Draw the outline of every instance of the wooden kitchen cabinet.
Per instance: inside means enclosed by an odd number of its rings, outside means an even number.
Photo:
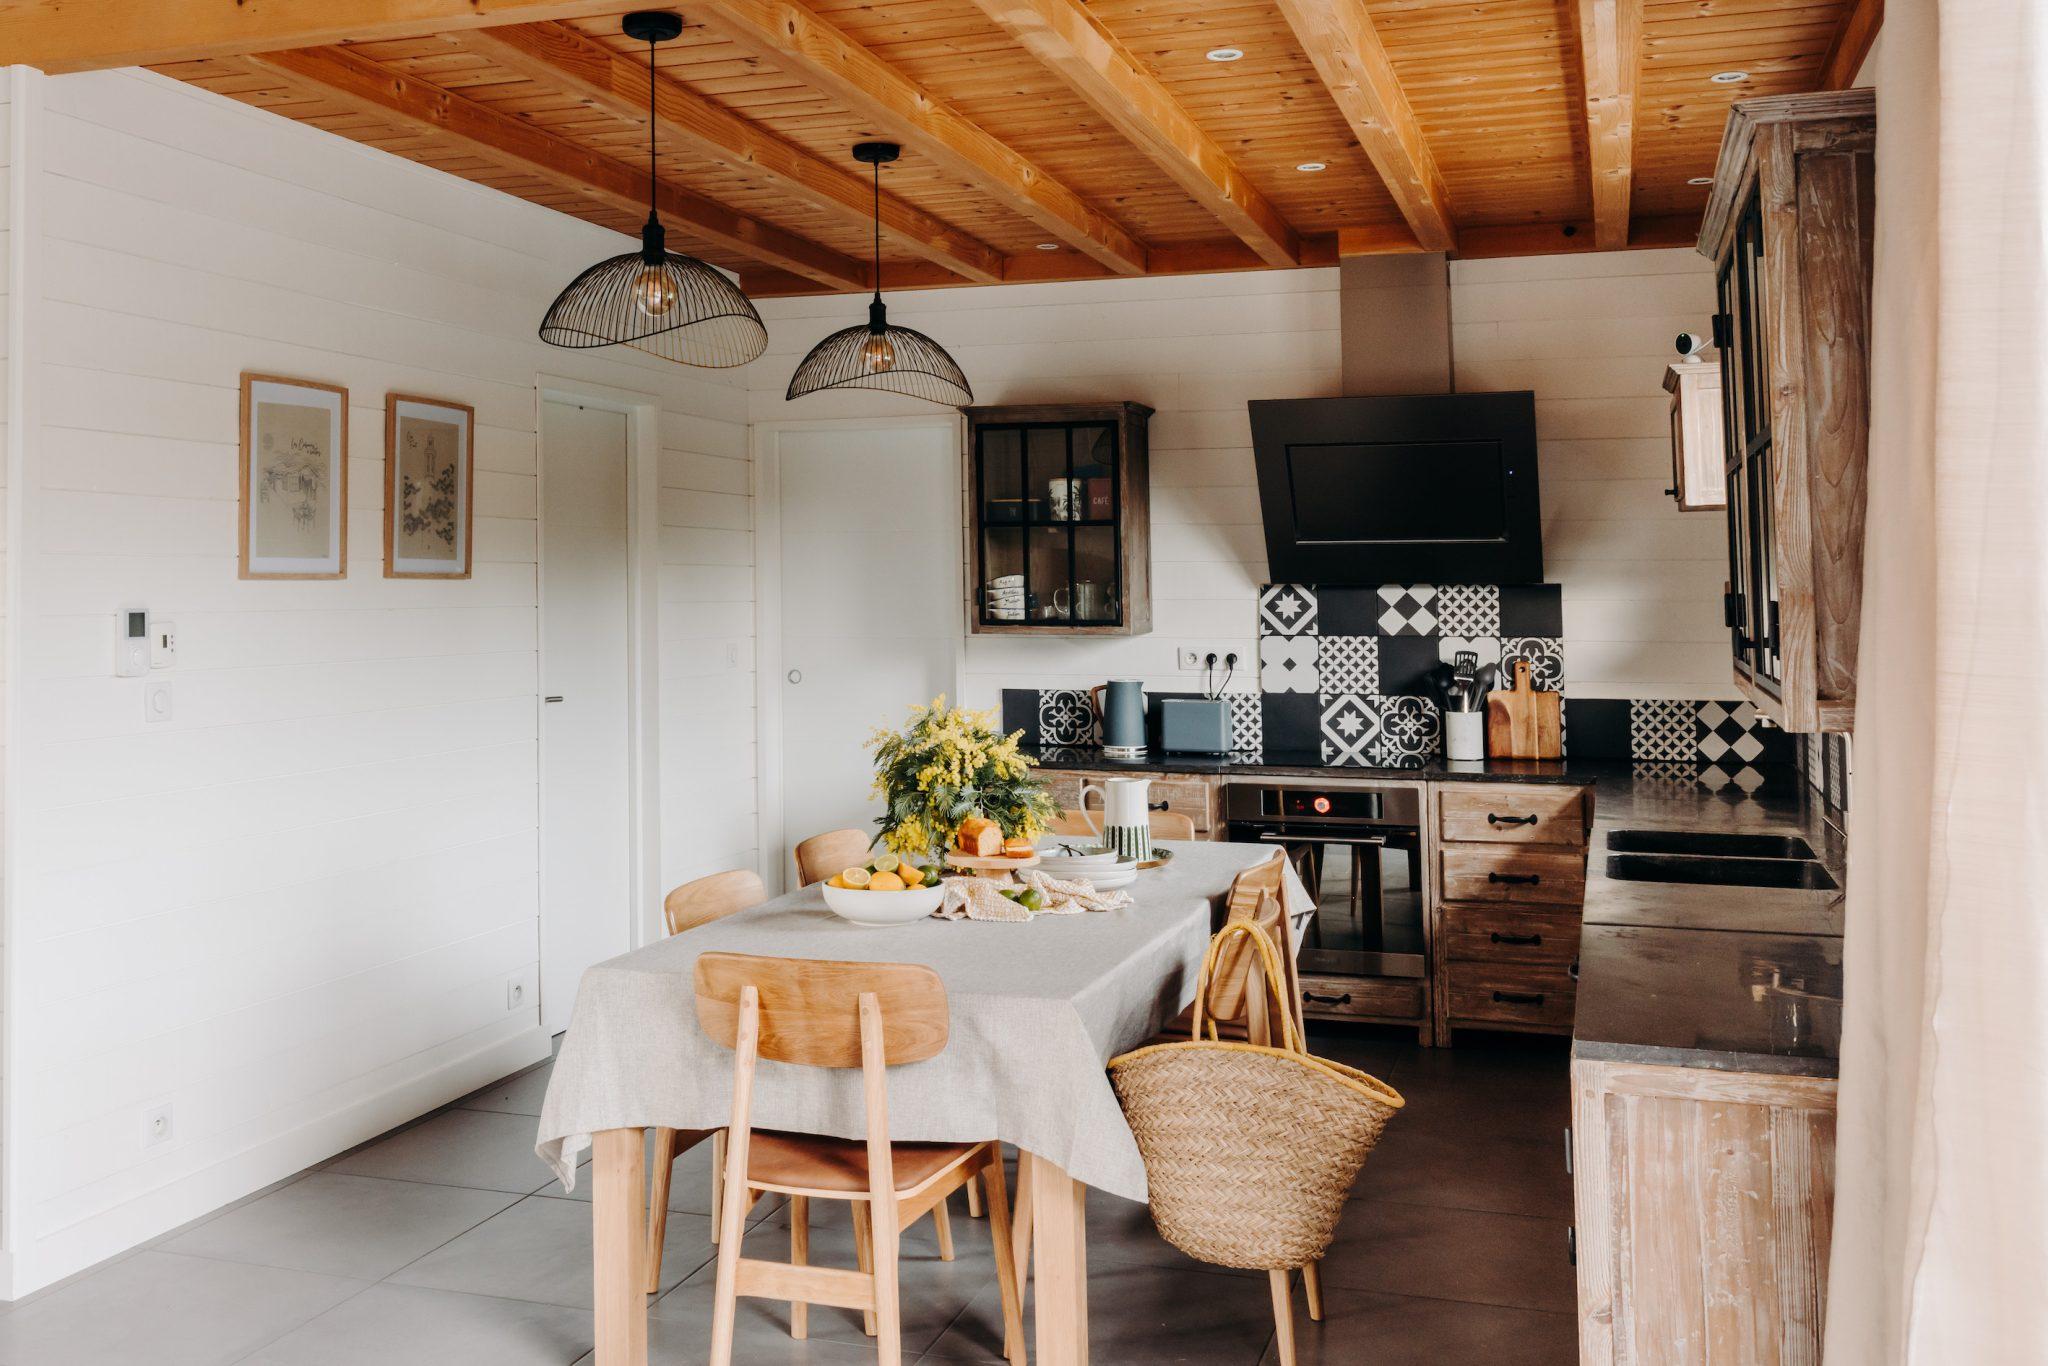
[[[1698,248],[1716,267],[1729,563],[1726,614],[1737,686],[1772,721],[1792,732],[1846,731],[1853,720],[1863,557],[1869,392],[1868,352],[1873,238],[1875,107],[1873,91],[1856,90],[1743,101],[1732,108]]]
[[[1719,365],[1695,360],[1668,365],[1663,384],[1670,398],[1673,483],[1667,490],[1682,512],[1726,509],[1726,475],[1721,373]]]
[[[1819,1366],[1834,1196],[1835,1079],[1580,1059],[1573,1061],[1572,1167],[1574,1179],[1581,1366],[1660,1366],[1664,1363],[1768,1362],[1783,1366]]]
[[[965,473],[969,628],[975,634],[1070,635],[1140,635],[1151,630],[1148,423],[1153,410],[1139,403],[969,406]]]

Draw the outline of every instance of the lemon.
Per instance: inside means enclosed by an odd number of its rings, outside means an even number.
[[[896,873],[904,881],[906,888],[916,888],[922,885],[925,879],[924,871],[915,865],[907,863],[900,863]]]
[[[868,889],[882,891],[898,891],[907,889],[905,881],[895,873],[890,871],[881,871],[873,874],[868,883]]]
[[[875,872],[896,872],[900,866],[899,857],[893,853],[886,852],[877,856],[868,866]]]
[[[847,889],[849,885],[845,882],[843,874],[839,874],[835,873],[828,881],[829,886],[840,889]]]
[[[871,875],[865,867],[850,867],[838,875],[844,886],[853,889],[863,889],[871,886]]]

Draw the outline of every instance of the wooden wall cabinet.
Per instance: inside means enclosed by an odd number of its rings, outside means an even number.
[[[968,615],[973,634],[1078,635],[1138,635],[1151,630],[1148,449],[1147,424],[1153,410],[1141,404],[1127,403],[983,406],[962,409],[969,421],[966,458]]]
[[[1582,1059],[1574,1061],[1572,1137],[1581,1366],[1663,1366],[1667,1363],[1772,1363],[1776,1366],[1820,1366],[1833,1211],[1836,1080]]]
[[[1730,569],[1726,606],[1737,686],[1773,721],[1792,732],[1847,731],[1853,720],[1863,557],[1869,392],[1868,358],[1874,203],[1874,92],[1857,90],[1744,101],[1732,107],[1698,249],[1716,263],[1719,304],[1714,337],[1721,354]]]
[[[1720,365],[1696,360],[1668,365],[1663,387],[1671,395],[1670,410],[1673,481],[1666,493],[1675,499],[1681,512],[1724,510],[1726,505],[1726,481],[1722,386]]]

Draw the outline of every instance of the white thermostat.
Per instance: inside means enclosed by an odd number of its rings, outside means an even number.
[[[176,662],[176,628],[173,622],[151,620],[150,625],[150,665],[154,670],[172,667]]]
[[[125,609],[117,614],[117,627],[115,665],[117,677],[135,677],[145,675],[150,669],[151,644],[148,613],[142,609]]]

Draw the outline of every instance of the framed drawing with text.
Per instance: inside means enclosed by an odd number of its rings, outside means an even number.
[[[246,372],[240,376],[240,474],[239,577],[244,578],[343,578],[346,574],[347,495],[347,390],[338,386]]]
[[[473,409],[466,405],[395,393],[387,396],[386,419],[385,577],[469,579],[471,572],[473,445]]]

